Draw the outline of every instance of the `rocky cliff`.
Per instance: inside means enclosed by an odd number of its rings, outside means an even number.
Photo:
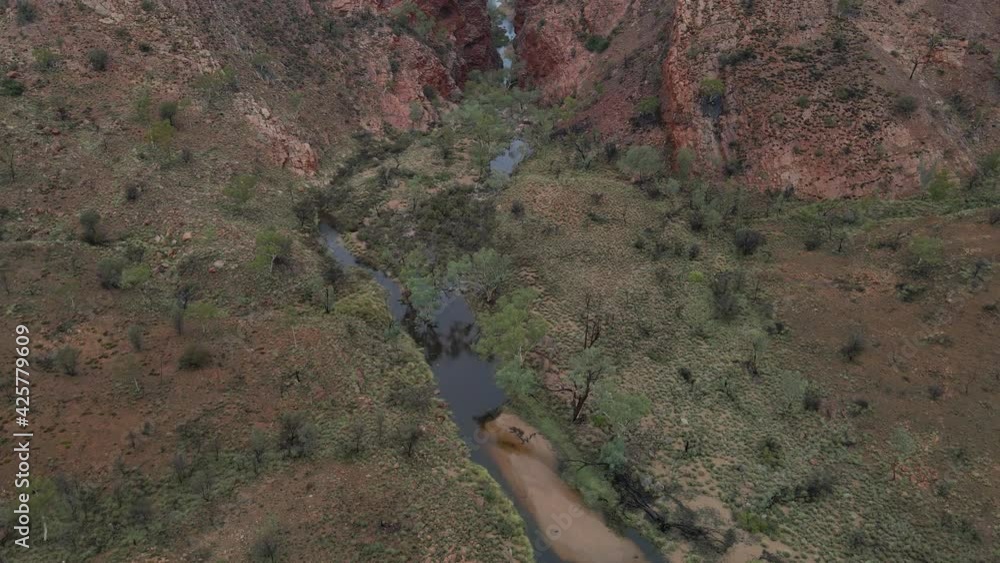
[[[654,143],[659,137],[635,116],[637,102],[651,95],[659,95],[662,145],[669,157],[682,147],[691,149],[708,175],[729,176],[760,190],[794,188],[798,193],[816,197],[848,197],[868,194],[901,195],[917,193],[933,169],[943,167],[956,174],[973,172],[977,156],[999,142],[1000,92],[995,74],[1000,10],[997,5],[967,0],[959,2],[874,0],[832,3],[825,0],[677,0],[669,9],[657,2],[524,0],[518,4],[519,52],[525,63],[524,79],[542,90],[549,102],[573,94],[583,103],[583,116],[607,137]]]

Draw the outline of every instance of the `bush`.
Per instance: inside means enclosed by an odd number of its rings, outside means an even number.
[[[24,84],[14,79],[5,77],[5,78],[0,79],[0,95],[11,97],[17,97],[22,95],[25,90]]]
[[[853,362],[866,348],[866,342],[862,331],[858,330],[854,330],[849,335],[846,342],[840,347],[840,354],[848,361]]]
[[[759,247],[766,240],[763,234],[755,230],[743,228],[736,231],[734,235],[734,243],[738,250],[742,255],[747,256],[754,254]]]
[[[125,200],[129,202],[133,202],[138,199],[141,191],[140,187],[137,183],[131,182],[125,185],[124,192]]]
[[[123,258],[115,256],[102,259],[97,264],[97,273],[98,279],[102,287],[106,289],[118,288],[122,286],[122,274],[126,264]]]
[[[996,207],[990,209],[987,216],[987,223],[993,226],[1000,225],[1000,207]]]
[[[95,210],[85,210],[80,214],[79,219],[82,229],[82,240],[90,244],[95,245],[100,244],[104,238],[100,234],[100,216]]]
[[[817,387],[812,384],[808,384],[803,393],[802,401],[804,410],[809,411],[818,412],[822,402],[822,395]]]
[[[160,104],[158,108],[158,114],[161,120],[167,121],[171,126],[176,126],[175,118],[176,118],[178,111],[178,101],[165,101]]]
[[[87,58],[92,69],[98,71],[105,71],[107,68],[109,60],[109,55],[105,49],[94,49],[89,52]]]
[[[281,555],[281,537],[279,532],[275,527],[271,526],[266,529],[255,539],[250,548],[250,556],[251,560],[257,563],[274,563],[278,561]]]
[[[64,346],[55,352],[52,358],[53,365],[58,368],[66,375],[73,376],[78,374],[77,365],[80,354],[78,349],[71,346]]]
[[[717,317],[726,320],[730,320],[736,317],[739,311],[739,294],[743,289],[745,278],[741,271],[724,271],[716,274],[710,283],[710,289],[712,293],[714,313]]]
[[[753,534],[764,534],[769,536],[773,536],[777,534],[779,530],[779,526],[775,523],[753,512],[747,511],[741,511],[736,513],[736,526]]]
[[[914,237],[910,243],[906,260],[906,264],[910,272],[916,275],[925,276],[930,274],[944,263],[944,258],[943,241],[935,237]]]
[[[756,55],[753,49],[748,47],[733,49],[725,51],[718,56],[718,60],[720,68],[724,68],[728,66],[735,66],[754,59]]]
[[[651,146],[632,146],[619,161],[619,169],[626,174],[637,177],[641,181],[654,177],[662,173],[664,166],[664,161],[658,150]]]
[[[259,234],[256,239],[256,256],[254,262],[255,266],[262,269],[268,269],[269,272],[273,273],[275,267],[290,264],[291,260],[292,240],[287,236],[273,229],[269,229]]]
[[[28,0],[17,0],[16,7],[16,20],[19,25],[25,25],[36,21],[37,17],[37,11],[33,4]]]
[[[699,96],[702,101],[709,104],[715,104],[722,100],[725,93],[725,84],[721,79],[715,78],[704,78],[699,85]]]
[[[635,110],[636,121],[641,125],[660,123],[660,102],[659,98],[655,96],[642,98],[636,105]],[[618,152],[616,147],[615,152]]]
[[[589,51],[595,53],[603,53],[610,45],[610,39],[597,34],[588,36],[584,44],[585,48]]]
[[[819,229],[811,229],[806,235],[804,242],[804,248],[808,251],[813,251],[818,249],[822,246],[823,240],[823,232]]]
[[[160,120],[151,125],[146,135],[147,142],[162,150],[169,149],[176,131],[172,124],[166,120]]]
[[[290,458],[300,458],[309,456],[316,448],[318,435],[316,427],[303,412],[286,412],[281,414],[279,418],[278,449],[285,452]]]
[[[927,185],[928,194],[932,201],[944,201],[953,190],[953,183],[947,170],[943,168],[936,170],[933,176]]]
[[[183,352],[178,361],[178,368],[184,370],[196,370],[210,365],[212,358],[212,352],[205,346],[197,343],[188,345]]]
[[[60,58],[51,49],[44,47],[40,47],[32,50],[32,54],[35,61],[35,68],[42,72],[54,69]]]
[[[525,206],[520,200],[516,200],[511,203],[510,210],[511,214],[516,218],[521,219],[525,214]],[[997,209],[998,213],[998,221],[1000,221],[1000,209]]]
[[[800,497],[802,497],[808,502],[815,502],[831,494],[834,488],[835,480],[832,474],[825,470],[816,470],[809,475],[804,484],[799,486],[797,491]]]
[[[141,327],[137,325],[131,325],[127,330],[127,337],[133,350],[137,352],[143,350],[143,331]]]
[[[257,175],[243,174],[235,176],[223,190],[223,194],[227,197],[234,206],[241,207],[247,204],[253,198],[258,181]]]
[[[838,0],[837,9],[840,16],[854,16],[859,14],[864,4],[864,0]]]
[[[898,96],[893,102],[892,110],[896,114],[905,117],[911,116],[917,109],[919,105],[917,99],[912,96],[904,95],[906,96]]]

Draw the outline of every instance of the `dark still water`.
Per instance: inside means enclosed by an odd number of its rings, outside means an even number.
[[[474,312],[460,294],[447,295],[435,316],[432,328],[416,328],[411,310],[403,300],[402,286],[384,273],[360,264],[342,242],[338,232],[323,223],[320,230],[323,242],[333,258],[345,268],[357,267],[367,271],[386,292],[388,305],[394,319],[403,326],[423,349],[442,397],[448,404],[461,436],[470,449],[472,460],[487,469],[512,500],[524,520],[539,563],[606,563],[656,561],[660,559],[654,547],[630,529],[623,538],[608,528],[600,515],[584,507],[578,494],[560,480],[554,453],[541,436],[530,448],[510,442],[506,428],[496,424],[480,425],[479,418],[505,404],[506,396],[494,381],[496,364],[480,357],[472,348],[478,335]],[[518,426],[527,426],[513,415],[505,414],[503,420],[516,420]]]

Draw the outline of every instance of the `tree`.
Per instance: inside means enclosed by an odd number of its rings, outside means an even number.
[[[664,166],[663,159],[658,150],[650,146],[643,145],[630,147],[626,153],[619,161],[618,165],[620,170],[624,173],[637,178],[639,182],[643,182],[662,173]]]
[[[508,362],[501,365],[496,374],[496,382],[507,395],[513,398],[521,398],[531,396],[535,391],[539,385],[538,378],[533,370],[525,366],[520,366],[513,362]]]
[[[852,362],[865,350],[866,344],[863,332],[859,329],[854,329],[849,335],[845,343],[841,346],[840,351],[841,354],[847,361]]]
[[[651,400],[644,395],[628,393],[610,385],[604,385],[599,387],[595,402],[595,408],[601,424],[614,436],[626,436],[636,428],[641,419],[651,411]]]
[[[265,529],[253,542],[250,549],[250,556],[253,561],[260,563],[275,563],[279,560],[281,552],[281,534],[274,523],[270,523]]]
[[[518,289],[500,298],[497,304],[498,308],[495,312],[484,315],[481,321],[481,334],[476,346],[476,351],[485,356],[495,357],[504,362],[514,362],[519,366],[524,364],[524,356],[538,344],[546,331],[545,321],[538,315],[529,309],[537,297],[537,293],[528,289]]]
[[[615,369],[610,359],[600,347],[590,347],[577,354],[571,362],[571,371],[569,375],[571,387],[564,387],[560,390],[569,390],[572,394],[572,415],[571,420],[574,424],[579,421],[584,407],[594,391],[597,384],[614,374]]]
[[[765,242],[765,238],[763,234],[758,231],[751,229],[741,228],[736,231],[734,235],[734,244],[743,256],[748,256],[754,254],[757,249]]]
[[[497,253],[493,248],[485,248],[477,252],[470,257],[466,257],[461,260],[450,263],[448,267],[448,278],[457,281],[462,280],[467,288],[473,291],[477,296],[488,304],[493,305],[501,292],[507,287],[514,277],[514,272],[511,258]]]
[[[424,435],[425,431],[423,427],[414,422],[410,422],[403,427],[400,432],[400,439],[403,445],[403,452],[408,457],[412,457],[417,444]]]
[[[99,214],[93,210],[85,210],[80,214],[79,219],[82,229],[82,239],[89,244],[96,245],[101,243],[104,240],[100,233],[99,226],[101,218]]]
[[[289,237],[273,229],[268,229],[259,234],[256,239],[256,257],[253,263],[260,268],[267,268],[269,273],[273,273],[275,266],[286,265],[290,262],[291,257],[292,241]]]
[[[103,49],[94,49],[88,52],[88,61],[92,69],[98,71],[104,71],[107,69],[109,58],[107,51]]]
[[[259,469],[265,459],[269,446],[269,439],[265,433],[255,428],[251,433],[250,442],[250,449],[252,456],[253,466],[255,474],[259,473]]]
[[[283,412],[279,418],[278,449],[284,451],[288,457],[295,458],[309,457],[315,449],[318,435],[316,426],[301,412]]]
[[[429,267],[422,252],[415,249],[406,256],[400,275],[402,281],[408,292],[407,299],[410,305],[416,313],[419,319],[427,323],[431,323],[438,308],[440,299],[440,292],[432,276],[428,273]]]
[[[158,114],[161,120],[168,122],[171,126],[176,127],[177,124],[175,120],[179,109],[178,101],[169,100],[160,103],[158,110]]]
[[[97,264],[97,275],[102,288],[109,289],[122,287],[122,276],[126,263],[124,259],[117,256],[103,258]]]

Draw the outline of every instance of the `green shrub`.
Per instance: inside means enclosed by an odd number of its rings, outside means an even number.
[[[3,77],[5,78],[0,79],[0,95],[11,97],[17,97],[22,95],[25,90],[24,84],[12,78]]]
[[[81,239],[90,244],[95,245],[99,244],[103,241],[103,237],[100,232],[100,223],[101,217],[95,210],[85,210],[80,214],[79,219],[82,229]]]
[[[175,129],[169,121],[165,120],[161,120],[154,123],[147,132],[146,139],[149,143],[162,150],[169,149],[175,133]]]
[[[16,5],[16,20],[19,25],[24,25],[35,22],[37,18],[37,11],[33,4],[28,0],[17,0]]]
[[[143,328],[137,325],[131,325],[127,330],[127,337],[133,350],[137,352],[142,351],[143,347]]]
[[[741,255],[748,256],[754,254],[759,247],[765,242],[765,238],[763,234],[756,230],[741,228],[736,231],[734,235],[734,244]]]
[[[619,161],[618,166],[621,171],[631,176],[636,177],[641,181],[645,181],[662,173],[664,169],[664,162],[663,158],[658,150],[651,146],[642,145],[631,147]]]
[[[952,191],[954,186],[948,171],[944,168],[940,168],[935,171],[933,176],[927,185],[928,196],[934,201],[944,201]]]
[[[127,268],[122,271],[120,277],[120,287],[127,289],[138,287],[150,279],[152,273],[150,267],[144,264],[139,264]]]
[[[258,181],[258,176],[249,174],[243,174],[234,177],[227,186],[223,189],[223,193],[235,207],[241,207],[247,204],[253,198]]]
[[[587,37],[584,43],[585,48],[589,51],[595,53],[603,53],[610,45],[610,39],[600,35],[592,34]]]
[[[178,101],[165,101],[160,103],[158,110],[158,114],[161,120],[168,122],[172,126],[176,127],[175,119],[178,112]]]
[[[699,96],[702,101],[706,103],[713,104],[717,103],[722,100],[725,93],[725,84],[721,79],[715,78],[704,78],[699,85]]]
[[[77,375],[78,371],[77,365],[80,354],[79,350],[71,346],[64,346],[55,352],[52,359],[54,366],[59,368],[65,375]]]
[[[295,458],[308,457],[316,449],[318,438],[318,432],[316,427],[303,412],[284,412],[279,416],[278,449],[285,452],[288,457]]]
[[[196,370],[210,365],[212,360],[212,352],[204,345],[195,343],[187,346],[178,360],[178,368],[184,370]]]
[[[900,116],[907,117],[911,116],[918,108],[919,104],[916,98],[912,96],[905,95],[899,96],[894,99],[892,107],[893,112]]]
[[[122,273],[126,265],[125,259],[116,256],[102,259],[97,264],[97,276],[102,287],[106,289],[117,288],[122,286]]]
[[[837,9],[840,16],[851,16],[858,15],[863,7],[864,3],[864,0],[838,0],[837,5]]]
[[[929,274],[939,267],[944,263],[944,256],[943,241],[935,237],[921,237],[913,237],[910,243],[906,260],[906,265],[910,272],[916,275],[924,276]]]
[[[54,69],[59,59],[58,55],[50,49],[46,47],[39,47],[32,50],[32,54],[35,62],[35,68],[42,72]]]
[[[660,101],[658,97],[653,96],[643,98],[636,104],[635,111],[635,120],[641,125],[658,123],[660,120]]]
[[[386,306],[384,298],[380,292],[373,290],[369,291],[365,290],[354,293],[338,301],[333,308],[335,314],[356,318],[371,326],[385,329],[391,324],[392,318]]]
[[[840,348],[840,354],[848,361],[852,362],[866,349],[867,345],[862,330],[853,330],[849,335],[846,341]]]
[[[733,49],[725,51],[718,56],[719,65],[722,69],[728,66],[735,66],[754,59],[756,55],[753,49],[749,47],[745,47],[743,48]]]
[[[754,534],[764,534],[770,536],[776,536],[779,529],[778,525],[774,522],[751,511],[741,511],[736,513],[736,525],[740,528]]]
[[[105,49],[94,49],[88,52],[88,62],[93,70],[100,71],[104,71],[107,69],[109,60],[109,55]]]
[[[259,234],[256,239],[255,257],[254,264],[257,268],[265,269],[273,273],[276,266],[289,265],[291,258],[292,241],[288,236],[273,229],[268,229]]]

